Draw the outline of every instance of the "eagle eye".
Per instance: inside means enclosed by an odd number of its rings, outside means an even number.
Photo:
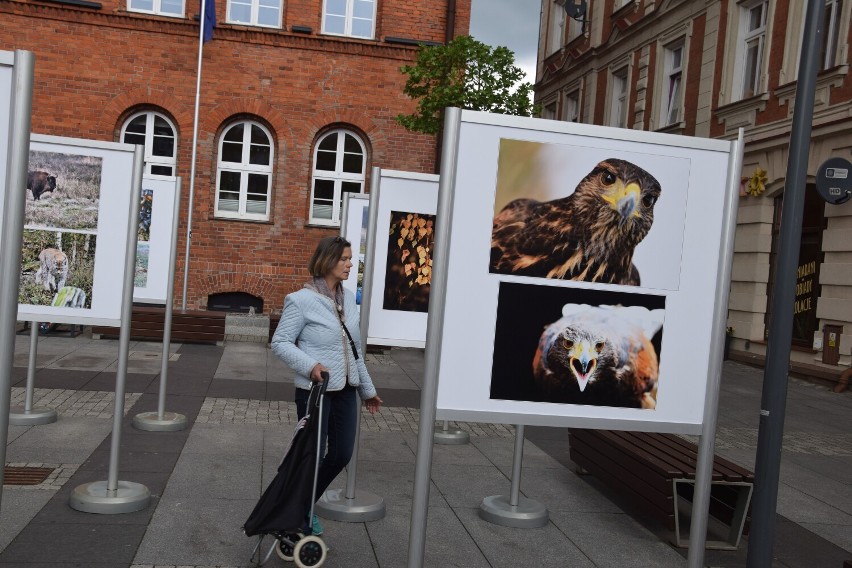
[[[655,195],[651,194],[647,194],[642,198],[642,202],[644,206],[649,208],[653,206],[658,198]]]
[[[608,186],[614,184],[616,180],[616,175],[609,171],[604,171],[601,178],[603,183]]]
[[[564,339],[563,342],[563,344],[566,349],[570,349],[573,348],[574,344],[574,342],[572,340],[568,339]]]
[[[598,354],[602,352],[604,346],[604,342],[600,341],[595,344],[595,350]]]

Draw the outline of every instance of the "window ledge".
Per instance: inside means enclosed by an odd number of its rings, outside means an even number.
[[[627,2],[622,6],[614,11],[611,15],[611,20],[616,20],[630,15],[634,11],[637,6],[636,0],[631,0]]]
[[[816,79],[814,98],[814,112],[828,107],[830,103],[830,92],[832,88],[836,88],[842,86],[849,71],[849,64],[843,64],[820,72]],[[795,101],[797,89],[797,81],[795,81],[779,86],[773,93],[779,100],[780,105],[788,105],[788,117],[791,117],[795,106]]]
[[[715,114],[717,119],[720,124],[724,124],[726,133],[735,132],[738,128],[754,126],[757,113],[765,110],[769,99],[769,93],[764,93],[721,106],[716,109]]]
[[[102,5],[100,2],[96,2],[85,0],[40,0],[42,1],[50,3],[66,5],[70,5],[80,7],[89,8],[98,10],[102,9]]]
[[[272,224],[272,221],[269,219],[259,219],[245,218],[233,217],[219,216],[215,214],[208,215],[208,221],[241,222],[259,224]]]
[[[684,121],[679,121],[656,129],[656,132],[672,134],[682,134],[685,129],[686,125]]]
[[[313,222],[306,222],[304,226],[305,228],[322,229],[340,229],[340,223],[334,224],[335,225],[320,224]]]

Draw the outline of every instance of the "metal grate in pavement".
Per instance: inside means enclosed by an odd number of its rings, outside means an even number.
[[[4,469],[4,476],[3,485],[16,485],[23,486],[38,485],[44,482],[47,478],[54,470],[54,468],[36,467],[24,467],[6,466]]]

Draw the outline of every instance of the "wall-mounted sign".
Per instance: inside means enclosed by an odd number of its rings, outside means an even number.
[[[831,204],[838,205],[847,202],[852,196],[852,162],[843,158],[836,157],[827,160],[818,168],[816,179],[816,188],[821,197],[827,202]]]

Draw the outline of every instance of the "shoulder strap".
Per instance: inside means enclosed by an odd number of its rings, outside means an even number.
[[[355,359],[358,360],[359,358],[355,343],[348,329],[341,318],[340,322],[345,332],[347,337]]]

